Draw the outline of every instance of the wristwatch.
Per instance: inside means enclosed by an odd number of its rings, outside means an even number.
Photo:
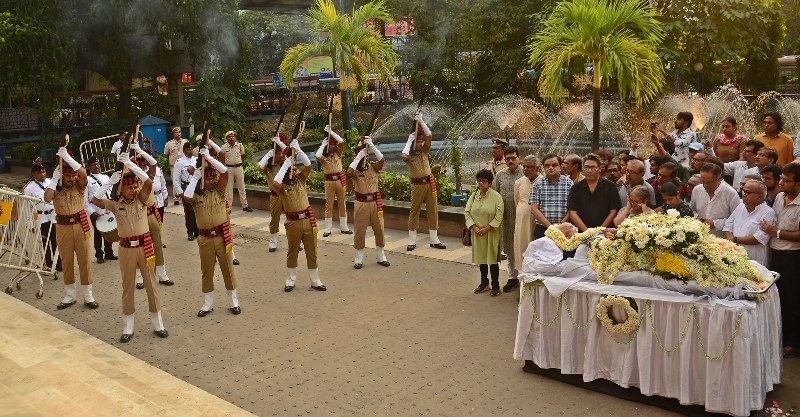
[[[737,242],[737,238],[735,235],[732,240],[733,243],[739,243]]]

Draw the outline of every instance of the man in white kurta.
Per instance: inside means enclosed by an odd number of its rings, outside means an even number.
[[[771,224],[775,223],[777,219],[774,210],[763,201],[767,191],[766,186],[763,182],[755,180],[749,180],[742,187],[742,202],[727,219],[723,228],[726,237],[746,249],[750,259],[758,262],[768,268],[769,255],[768,246],[771,237],[759,228],[759,224],[763,220]]]
[[[522,166],[523,176],[518,179],[514,182],[514,199],[516,210],[514,240],[514,269],[520,272],[522,265],[523,255],[533,237],[534,222],[532,217],[529,203],[529,199],[533,183],[538,177],[538,161],[536,157],[532,155],[528,155],[523,160]],[[503,287],[504,291],[509,292],[519,285],[519,281],[517,278],[516,282],[510,282]],[[513,287],[508,285],[513,283]]]
[[[705,163],[701,169],[700,175],[702,186],[696,186],[692,191],[690,206],[700,220],[709,225],[712,233],[719,237],[724,237],[722,230],[727,219],[741,202],[738,193],[732,187],[722,180],[722,168],[711,163]]]

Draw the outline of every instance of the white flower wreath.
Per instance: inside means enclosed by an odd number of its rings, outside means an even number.
[[[639,314],[633,307],[628,299],[624,297],[612,295],[606,295],[601,297],[596,306],[596,316],[604,328],[611,334],[630,335],[636,332],[639,328],[641,322]],[[627,319],[623,322],[618,323],[610,316],[610,309],[615,305],[623,307],[625,311]]]
[[[584,232],[576,233],[568,239],[566,237],[562,231],[558,228],[559,224],[555,224],[548,227],[545,232],[545,236],[553,240],[560,249],[567,251],[576,250],[578,246],[586,240],[603,232],[606,228],[602,227],[587,228]]]

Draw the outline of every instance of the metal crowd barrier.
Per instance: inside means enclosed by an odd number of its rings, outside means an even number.
[[[37,224],[37,219],[39,215],[36,211],[35,205],[43,200],[27,196],[9,188],[0,188],[0,243],[0,268],[4,267],[18,271],[10,280],[4,292],[11,294],[15,285],[17,290],[21,290],[21,282],[30,275],[36,274],[39,282],[39,288],[36,294],[37,299],[43,297],[43,284],[42,275],[51,275],[57,280],[55,269],[58,253],[51,248],[49,234],[43,242],[41,228]],[[45,257],[46,251],[51,251],[53,260],[51,268],[46,266]],[[50,228],[53,234],[56,228]]]
[[[110,135],[85,141],[80,144],[79,149],[80,158],[85,167],[89,158],[96,155],[100,163],[101,172],[106,173],[114,172],[113,171],[116,161],[116,157],[111,153],[111,149],[117,137],[117,134]]]

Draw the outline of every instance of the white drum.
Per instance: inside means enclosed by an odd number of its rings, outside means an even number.
[[[96,220],[96,227],[100,232],[105,233],[117,229],[117,222],[114,214],[110,212],[107,212],[102,215]]]

